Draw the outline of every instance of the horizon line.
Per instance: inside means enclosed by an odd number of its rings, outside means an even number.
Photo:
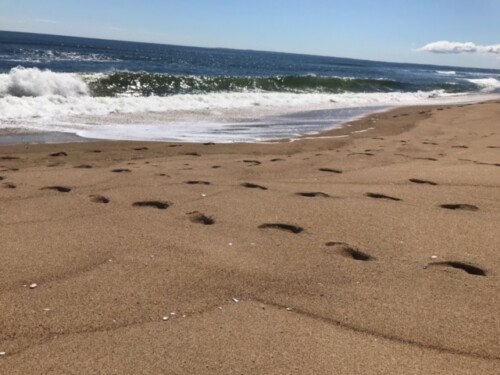
[[[263,50],[250,48],[218,47],[196,46],[192,45],[192,46],[173,43],[166,43],[152,42],[133,40],[101,38],[77,35],[72,35],[56,34],[32,32],[25,31],[7,30],[0,29],[0,32],[38,35],[73,38],[86,39],[115,42],[130,43],[146,44],[162,46],[168,46],[188,48],[193,48],[219,50],[225,50],[244,51],[268,53],[285,54],[316,57],[363,61],[379,63],[424,66],[447,68],[454,68],[471,69],[500,72],[500,69],[490,68],[481,68],[468,66],[454,65],[425,64],[411,62],[389,61],[345,57],[295,52]]]

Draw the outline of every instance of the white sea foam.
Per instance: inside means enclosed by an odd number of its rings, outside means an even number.
[[[76,133],[89,137],[120,139],[174,139],[191,140],[208,139],[216,141],[251,141],[287,137],[325,129],[358,115],[360,107],[372,107],[370,111],[387,107],[410,105],[438,104],[487,99],[491,96],[471,96],[447,94],[442,91],[425,92],[357,93],[328,94],[324,93],[247,92],[192,94],[175,95],[162,97],[154,96],[93,97],[81,76],[33,69],[16,68],[7,74],[0,74],[0,129],[19,128],[29,131],[58,131]],[[300,123],[291,114],[316,110],[338,111],[326,120],[312,116]],[[489,87],[500,85],[498,80],[492,79],[470,80]],[[206,131],[212,134],[209,138],[204,138]]]
[[[454,71],[436,71],[436,73],[443,75],[456,75],[456,72]]]
[[[147,97],[93,97],[86,95],[85,86],[81,86],[70,77],[61,81],[65,84],[32,85],[33,81],[15,81],[15,85],[8,85],[7,92],[15,94],[0,98],[0,120],[12,120],[44,122],[57,122],[63,119],[65,123],[70,116],[104,116],[112,114],[162,113],[165,119],[172,118],[183,112],[195,112],[217,114],[229,110],[240,110],[251,115],[262,113],[268,115],[305,110],[375,106],[389,106],[434,103],[440,100],[445,101],[452,100],[452,96],[437,92],[397,93],[354,93],[334,94],[312,93],[305,94],[283,93],[217,93],[176,95],[164,97],[153,96]],[[50,93],[63,92],[65,96]],[[35,96],[36,93],[48,93],[45,95]],[[33,95],[24,98],[20,95]]]
[[[484,78],[480,79],[468,79],[468,81],[473,83],[481,87],[483,92],[491,92],[500,89],[500,80],[493,78]]]
[[[12,69],[9,74],[0,74],[0,97],[12,96],[17,97],[22,97],[26,96],[35,97],[52,95],[56,95],[64,97],[71,97],[89,95],[89,90],[86,84],[75,75],[67,73],[56,73],[49,71],[43,71],[36,68],[28,68],[18,67]]]

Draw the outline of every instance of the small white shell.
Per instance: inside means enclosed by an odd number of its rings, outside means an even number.
[[[39,285],[36,283],[31,283],[29,286],[30,289],[33,289],[37,287]]]

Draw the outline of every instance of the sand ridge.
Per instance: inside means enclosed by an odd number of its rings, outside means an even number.
[[[458,106],[403,108],[370,116],[324,134],[288,142],[231,145],[124,142],[1,146],[0,151],[0,228],[2,267],[0,286],[0,373],[298,373],[395,373],[496,373],[500,362],[499,275],[500,215],[500,102]]]

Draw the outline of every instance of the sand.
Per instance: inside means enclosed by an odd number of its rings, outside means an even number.
[[[499,374],[500,358],[500,101],[451,107],[404,108],[366,118],[315,138],[268,144],[218,145],[117,142],[1,146],[0,151],[0,353],[0,374],[182,374],[186,373],[251,374]]]

